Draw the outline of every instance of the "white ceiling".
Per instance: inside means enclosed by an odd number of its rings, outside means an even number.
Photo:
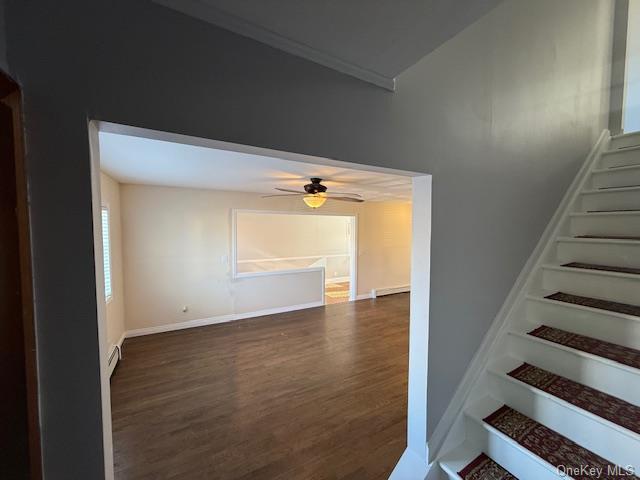
[[[101,169],[121,183],[169,186],[260,193],[265,194],[278,193],[274,187],[288,188],[302,191],[310,177],[321,177],[329,192],[345,192],[361,194],[368,201],[401,200],[411,200],[411,177],[340,167],[314,164],[258,155],[112,133],[100,132],[100,151]]]
[[[253,0],[154,0],[155,2],[216,25],[291,53],[388,88],[393,88],[393,79],[402,72],[487,13],[503,0],[281,0],[275,1]]]

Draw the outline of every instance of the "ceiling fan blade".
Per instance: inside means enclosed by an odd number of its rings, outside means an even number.
[[[280,188],[276,187],[275,189],[279,191],[294,193],[299,194],[306,194],[306,192],[301,192],[299,191],[282,188]]]
[[[278,197],[297,197],[306,194],[299,193],[295,193],[297,194],[278,194],[262,195],[261,198]]]
[[[362,194],[344,192],[340,192],[330,191],[332,192],[327,192],[328,195],[333,195],[331,194],[338,195],[346,195],[351,196],[362,197]]]
[[[363,199],[347,197],[338,197],[328,196],[327,199],[341,201],[354,202],[361,203],[365,201]]]

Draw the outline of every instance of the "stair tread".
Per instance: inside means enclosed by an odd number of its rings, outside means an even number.
[[[482,420],[507,436],[532,453],[557,469],[564,468],[576,480],[586,480],[594,478],[601,478],[621,480],[626,479],[638,480],[637,476],[633,475],[596,454],[508,406],[504,405]],[[590,476],[591,468],[597,468],[601,475],[596,477]]]
[[[640,166],[640,164],[626,164],[624,165],[614,166],[608,167],[609,170],[613,170],[621,168],[634,167]]]
[[[608,394],[529,364],[526,362],[506,374],[511,377],[563,400],[631,431],[640,434],[640,407]]]
[[[627,211],[621,210],[623,211],[603,211],[581,212],[574,212],[569,214],[570,217],[585,217],[590,218],[602,216],[613,217],[628,217],[626,216],[634,217],[640,214],[640,210],[633,210]]]
[[[619,148],[612,150],[607,150],[602,153],[602,155],[610,155],[625,151],[627,151],[640,150],[640,145],[628,145],[630,146],[620,147]]]
[[[587,210],[586,214],[587,213],[606,213],[627,212],[640,212],[640,210],[636,208],[632,208],[634,209],[623,209],[603,210]]]
[[[527,333],[529,335],[561,345],[595,355],[625,365],[635,368],[640,369],[640,351],[638,350],[574,333],[544,325],[542,325]]]
[[[610,266],[604,265],[592,264],[580,262],[570,262],[561,266],[565,267],[576,268],[580,269],[593,270],[623,273],[640,275],[640,268],[622,267]]]
[[[636,236],[623,236],[611,235],[607,236],[589,235],[578,235],[580,236],[576,236],[573,238],[588,239],[601,239],[624,240],[636,240],[640,241],[640,237]]]
[[[456,473],[464,480],[517,480],[517,478],[484,453],[481,453],[460,471]]]
[[[600,187],[596,190],[592,192],[603,190],[608,190],[627,189],[633,189],[640,188],[640,185],[626,185],[622,186],[616,186]]]
[[[558,292],[544,297],[547,299],[589,307],[628,315],[639,316],[640,318],[640,306],[587,297],[570,294],[562,292]]]
[[[619,167],[610,167],[600,168],[593,170],[592,174],[599,174],[610,173],[610,172],[612,168],[617,169],[624,169],[633,170],[639,168],[640,168],[640,164],[631,164],[631,165]]]

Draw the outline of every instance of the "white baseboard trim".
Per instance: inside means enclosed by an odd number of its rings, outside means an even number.
[[[371,294],[372,293],[364,293],[366,294],[361,294],[357,295],[356,300],[364,300],[373,298]]]
[[[389,287],[385,287],[376,289],[372,289],[371,294],[371,298],[374,298],[386,295],[409,292],[410,290],[410,285],[401,285],[403,286]]]
[[[179,330],[229,322],[243,319],[276,314],[305,309],[323,306],[323,301],[314,302],[289,306],[279,307],[249,312],[223,315],[201,319],[197,319],[188,321],[131,330],[125,332],[126,339],[134,337]]]
[[[434,464],[428,465],[426,463],[420,456],[411,450],[406,449],[399,460],[391,474],[388,480],[434,480],[438,477],[432,477],[431,472],[438,470]]]
[[[119,339],[116,344],[121,350],[124,341],[126,337],[126,331],[123,331]]]

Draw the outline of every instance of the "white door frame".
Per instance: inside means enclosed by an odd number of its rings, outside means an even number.
[[[352,215],[350,221],[350,243],[349,247],[350,263],[350,282],[349,301],[353,301],[357,300],[358,268],[358,229],[359,227],[357,215]]]
[[[94,224],[94,248],[98,309],[97,313],[100,360],[100,371],[105,472],[105,480],[114,479],[110,389],[106,345],[106,311],[104,299],[102,252],[101,232],[100,211],[101,202],[100,181],[99,131],[101,131],[164,141],[278,158],[300,162],[334,166],[413,177],[411,280],[409,344],[408,417],[407,447],[391,477],[400,480],[413,479],[428,471],[427,430],[427,372],[429,315],[431,228],[431,175],[414,172],[340,161],[331,159],[238,144],[100,121],[90,120],[88,127],[91,157],[91,178]],[[351,262],[356,264],[353,271],[357,273],[357,260],[354,255]],[[357,246],[357,234],[353,238]]]

